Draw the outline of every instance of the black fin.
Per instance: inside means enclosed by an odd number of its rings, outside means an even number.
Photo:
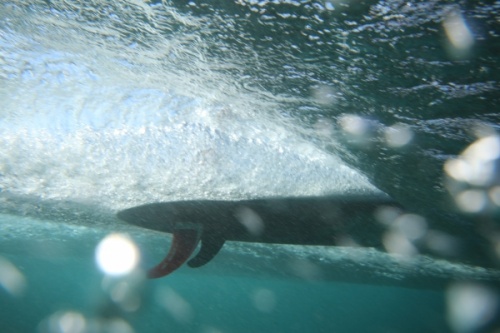
[[[195,257],[188,261],[188,266],[194,268],[202,266],[212,260],[222,247],[225,241],[225,240],[221,235],[213,233],[207,232],[203,232],[201,239],[201,249]]]

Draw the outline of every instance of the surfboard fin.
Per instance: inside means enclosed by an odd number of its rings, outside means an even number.
[[[189,267],[196,268],[204,265],[214,258],[215,256],[220,250],[224,244],[225,240],[221,235],[205,232],[204,232],[201,239],[201,248],[198,254],[192,259],[187,263]]]
[[[147,274],[148,278],[157,278],[165,276],[171,273],[181,266],[191,255],[196,248],[200,240],[200,236],[201,232],[200,228],[184,228],[180,229],[176,229],[173,233],[173,238],[171,247],[167,255],[160,264],[149,270]]]

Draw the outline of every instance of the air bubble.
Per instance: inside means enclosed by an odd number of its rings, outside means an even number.
[[[340,118],[340,124],[343,130],[347,133],[356,136],[360,137],[366,135],[369,130],[369,123],[364,118],[354,115],[345,115]]]
[[[182,323],[186,323],[190,321],[193,317],[193,311],[191,306],[189,302],[177,292],[171,288],[162,288],[157,294],[157,298],[156,299],[159,304],[163,306],[166,311],[176,320]]]
[[[416,248],[405,235],[400,232],[395,230],[392,230],[385,233],[383,237],[383,242],[384,246],[389,253],[396,254],[408,257],[418,254],[418,252]]]
[[[74,311],[60,311],[53,314],[47,319],[40,324],[39,331],[43,333],[84,333],[88,332],[88,324],[86,319],[81,313]]]
[[[322,270],[316,265],[308,260],[302,259],[298,259],[290,262],[290,267],[293,273],[297,276],[305,280],[312,281],[322,280],[323,276]]]
[[[449,43],[450,47],[449,52],[454,57],[462,57],[468,54],[470,50],[474,44],[474,37],[471,32],[464,18],[458,9],[455,8],[449,12],[446,16],[443,21],[443,27]]]
[[[388,146],[394,148],[398,148],[408,145],[412,140],[414,135],[410,127],[404,124],[397,124],[387,128],[384,133],[385,139]]]
[[[456,333],[476,332],[486,325],[493,319],[499,305],[498,296],[494,291],[482,285],[470,284],[455,284],[450,287],[447,292],[448,320],[450,325]]]
[[[315,101],[320,104],[328,106],[331,105],[336,104],[337,98],[335,89],[332,87],[324,85],[320,85],[322,86],[314,87],[312,90],[312,96]]]
[[[403,214],[396,219],[395,223],[400,232],[405,235],[406,238],[413,241],[422,238],[426,234],[427,230],[427,224],[426,220],[422,216],[414,214]]]
[[[275,309],[276,303],[276,297],[274,292],[270,290],[262,288],[263,289],[258,289],[254,291],[252,299],[257,310],[264,313],[270,313]]]
[[[455,198],[457,204],[462,211],[469,213],[477,213],[482,211],[485,209],[487,202],[487,197],[485,192],[481,190],[467,190],[457,194]]]
[[[261,234],[264,230],[265,225],[263,221],[257,213],[253,210],[247,207],[241,207],[236,211],[235,215],[237,219],[247,230],[250,233],[257,236]]]
[[[19,297],[23,294],[26,288],[26,280],[24,276],[11,262],[4,258],[0,256],[0,287],[3,287],[7,292],[13,296]]]

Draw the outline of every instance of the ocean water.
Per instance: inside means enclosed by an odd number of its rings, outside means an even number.
[[[499,132],[500,5],[499,1],[164,1],[122,0],[108,1],[8,0],[0,2],[0,331],[5,332],[163,332],[498,332],[500,307],[500,139]],[[129,225],[117,218],[118,211],[144,204],[184,200],[231,200],[307,196],[391,198],[402,206],[401,210],[381,209],[371,220],[386,227],[381,250],[359,246],[347,235],[338,246],[313,246],[228,242],[209,264],[195,269],[184,266],[166,278],[146,280],[144,272],[165,257],[172,239],[169,235]],[[129,247],[111,249],[103,264],[101,248],[110,235],[118,235]],[[123,260],[122,275],[113,275],[109,268]]]
[[[178,332],[278,332],[294,331],[301,332],[348,332],[368,330],[378,332],[444,332],[449,331],[445,318],[445,300],[441,292],[387,287],[377,287],[340,283],[302,282],[253,277],[187,273],[179,273],[171,276],[168,281],[156,280],[145,285],[141,292],[143,303],[138,311],[117,313],[137,332],[171,331]],[[100,318],[102,322],[114,320],[107,315],[113,310],[106,309],[106,295],[100,291],[102,276],[96,272],[94,263],[90,260],[70,260],[60,263],[45,261],[35,263],[29,258],[10,258],[15,263],[25,268],[24,272],[29,278],[29,289],[21,300],[2,300],[2,310],[1,318],[6,332],[48,331],[46,321],[55,316],[70,312],[82,313],[88,318]],[[78,328],[60,329],[55,331],[78,331]],[[117,329],[116,332],[130,332],[125,329]],[[53,271],[62,272],[55,277]]]

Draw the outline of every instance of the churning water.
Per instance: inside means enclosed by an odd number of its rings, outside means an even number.
[[[0,325],[2,332],[363,332],[494,332],[500,305],[498,294],[500,251],[500,177],[499,98],[500,3],[431,1],[168,1],[120,0],[111,1],[7,0],[0,3]],[[157,263],[167,252],[171,236],[122,223],[116,216],[117,211],[146,203],[185,200],[240,200],[254,197],[333,196],[395,199],[405,210],[381,210],[374,219],[388,228],[382,242],[385,252],[363,247],[332,247],[229,242],[209,264],[196,269],[185,267],[160,280],[144,280],[144,270]]]

